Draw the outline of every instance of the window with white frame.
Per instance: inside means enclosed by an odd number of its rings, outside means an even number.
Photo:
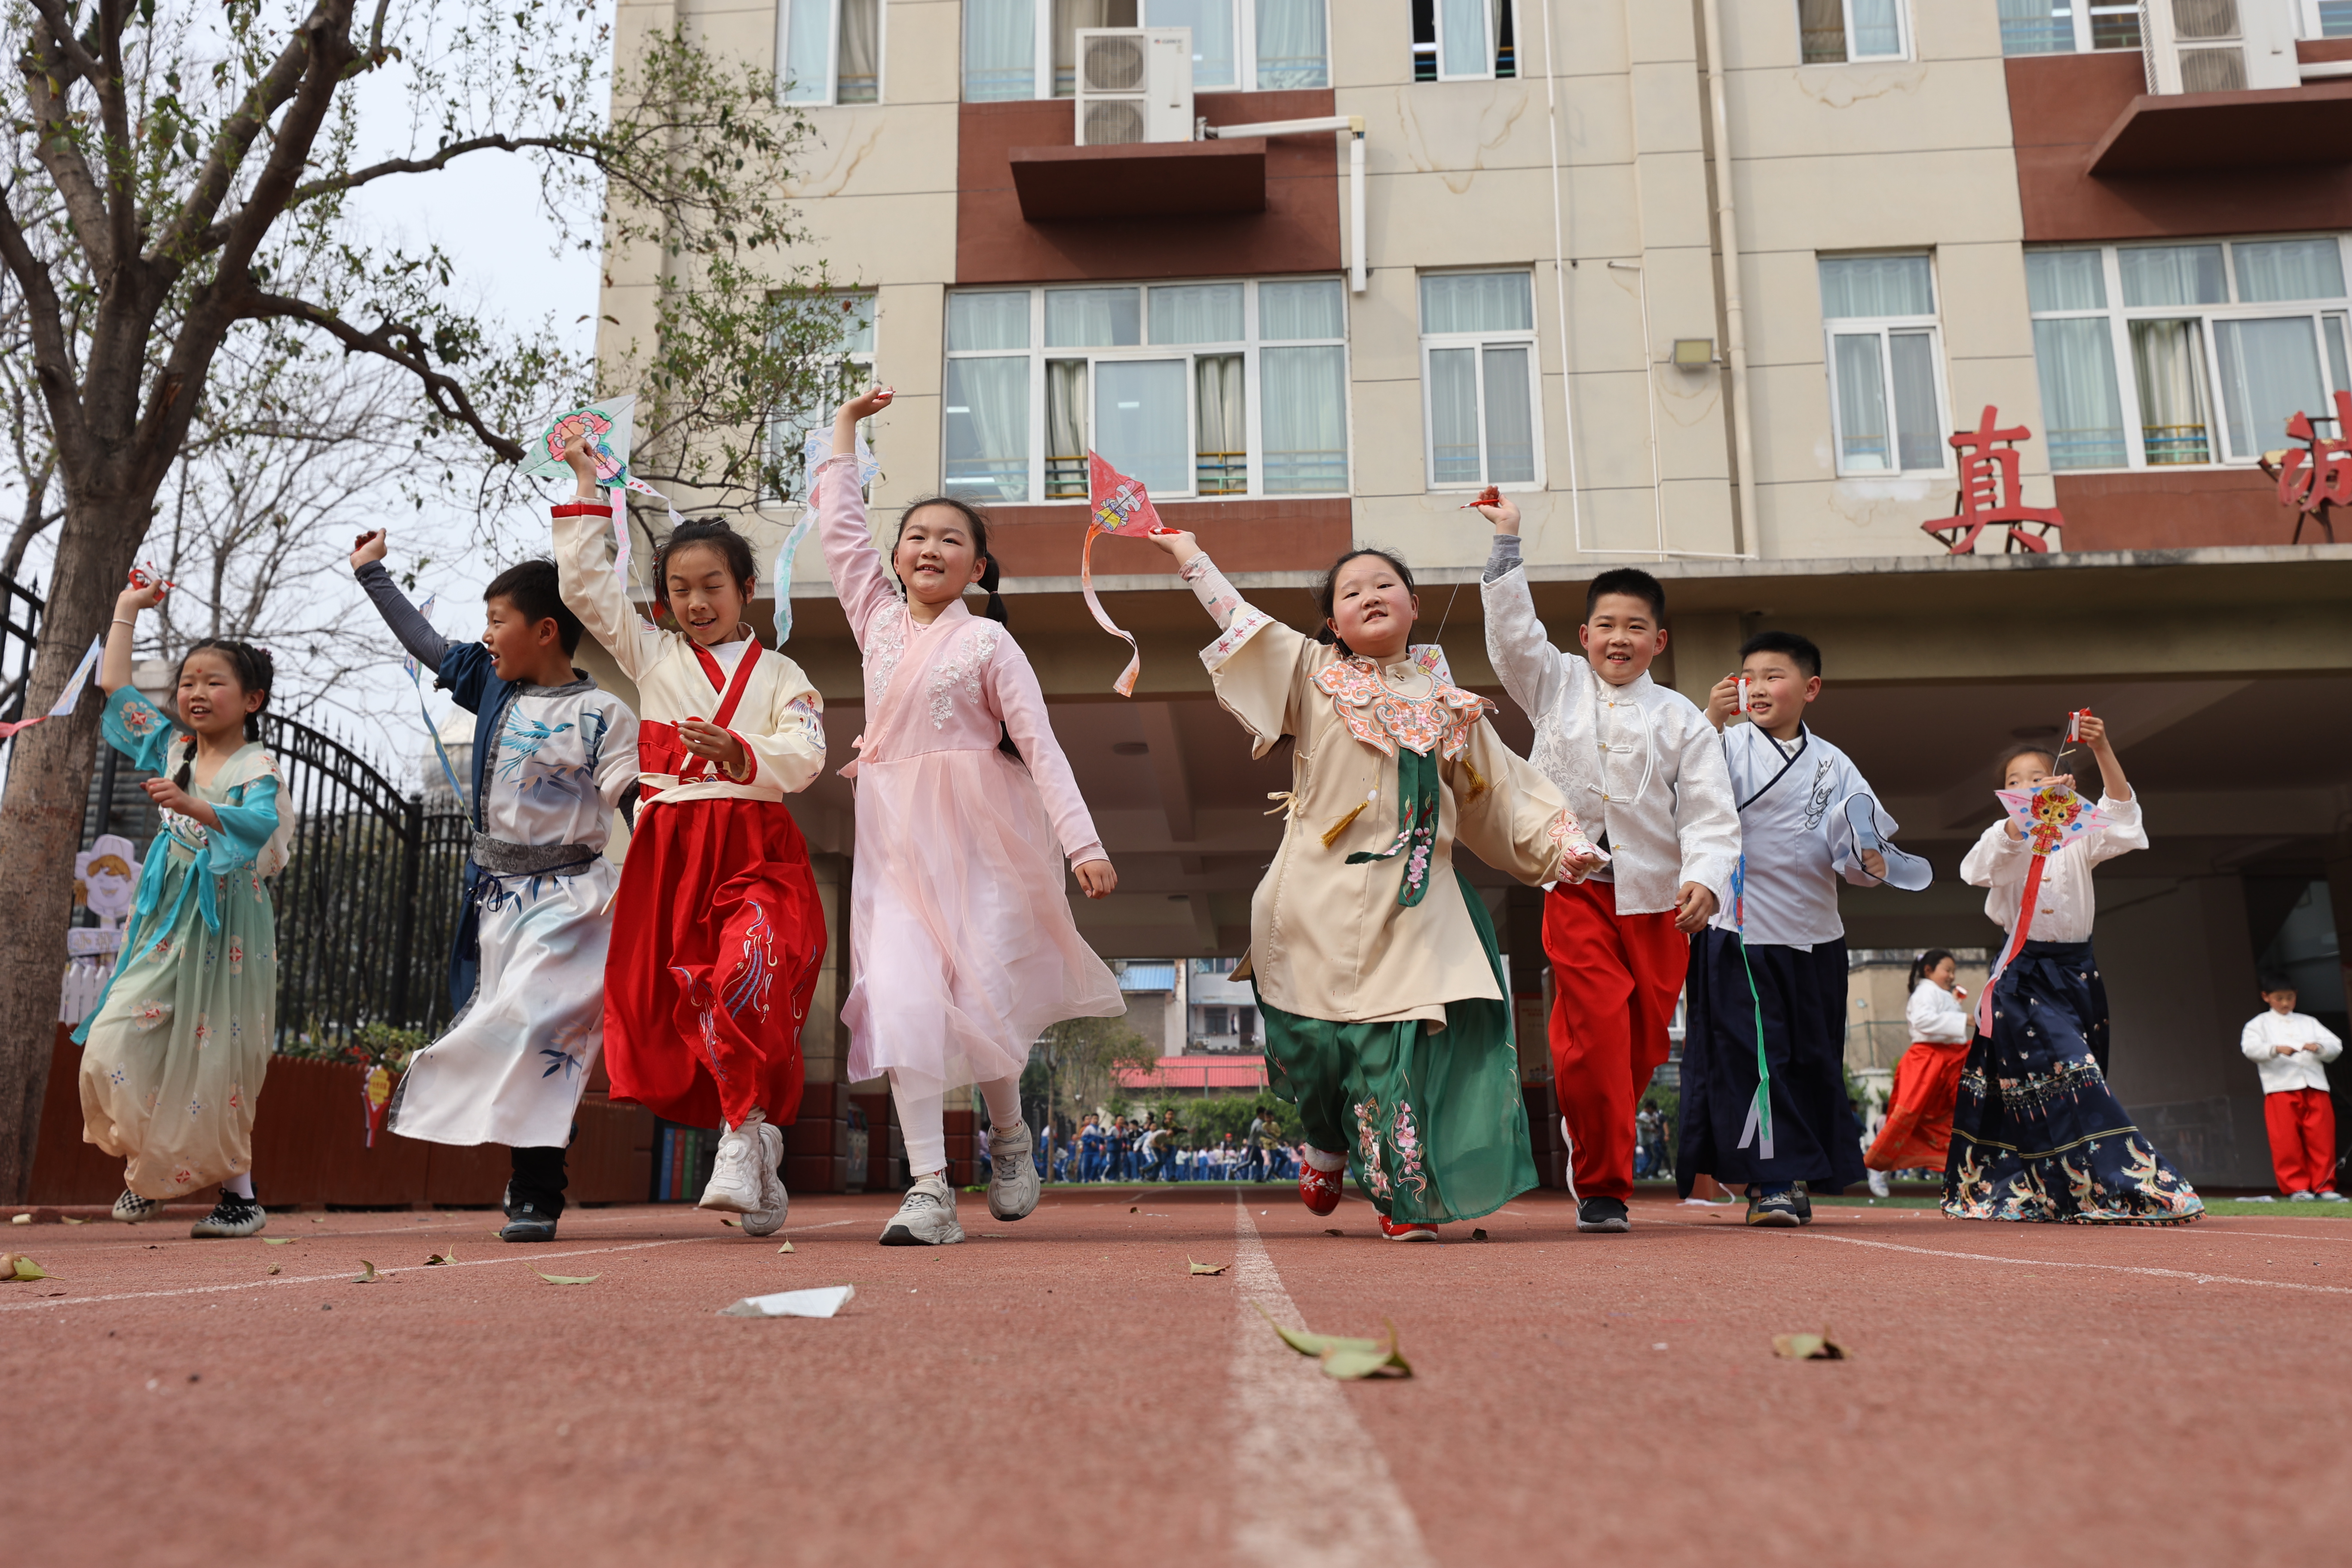
[[[964,99],[970,102],[1074,96],[1076,84],[1076,34],[1079,29],[1141,26],[1190,28],[1193,42],[1193,85],[1196,91],[1272,90],[1328,86],[1327,0],[964,0]]]
[[[2003,54],[2011,56],[2141,49],[2142,44],[2138,0],[1998,0]]]
[[[1907,58],[1909,50],[1903,0],[1798,0],[1797,6],[1802,61],[1808,65]]]
[[[1541,401],[1529,272],[1426,273],[1419,279],[1427,479],[1431,489],[1536,488],[1541,483],[1538,411]]]
[[[1345,295],[1336,278],[956,291],[948,297],[942,489],[986,503],[1086,499],[1088,491],[1086,455],[1090,449],[1146,485],[1156,498],[1346,494],[1349,483]]]
[[[1819,265],[1838,472],[1843,475],[1948,471],[1949,456],[1933,269],[1925,253],[1821,258]]]
[[[779,0],[776,56],[782,101],[805,105],[876,103],[879,101],[883,0]]]
[[[2297,0],[2299,11],[2299,37],[2308,38],[2352,37],[2352,0]]]
[[[1411,16],[1413,78],[1416,81],[1508,79],[1517,76],[1516,0],[1412,0]]]
[[[2347,356],[2347,236],[2322,236],[2155,246],[2053,247],[2026,253],[2038,369],[2053,468],[2126,468],[2256,461],[2263,451],[2286,444],[2285,422],[2298,412],[2333,436],[2333,392],[2352,389]]]

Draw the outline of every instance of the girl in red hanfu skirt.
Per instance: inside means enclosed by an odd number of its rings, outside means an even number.
[[[655,553],[652,576],[672,630],[639,619],[606,548],[614,510],[598,498],[595,462],[577,437],[564,453],[580,481],[575,500],[552,510],[562,598],[639,689],[641,799],[617,893],[605,982],[604,1048],[614,1101],[638,1102],[667,1120],[725,1129],[700,1207],[740,1214],[747,1235],[772,1235],[786,1217],[781,1125],[795,1120],[803,1084],[800,1037],[825,947],[824,921],[804,842],[783,800],[816,779],[825,760],[821,698],[794,661],[761,647],[742,616],[756,580],[750,543],[721,521],[683,523]],[[507,734],[501,752],[531,739]]]

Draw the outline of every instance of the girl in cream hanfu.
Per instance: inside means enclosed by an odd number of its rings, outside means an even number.
[[[638,687],[640,804],[617,890],[605,972],[604,1044],[614,1101],[634,1101],[673,1121],[724,1128],[700,1207],[740,1214],[747,1235],[771,1235],[786,1217],[781,1125],[795,1120],[804,1081],[800,1040],[825,945],[824,921],[804,842],[784,800],[816,779],[825,759],[821,698],[794,661],[761,647],[742,616],[756,582],[750,543],[721,521],[683,522],[655,552],[652,574],[659,606],[676,630],[640,620],[607,552],[613,509],[598,500],[597,461],[576,434],[563,452],[578,480],[576,500],[553,509],[555,552],[562,599]]]
[[[944,1245],[963,1239],[945,1172],[944,1095],[976,1083],[990,1110],[990,1213],[1001,1222],[1024,1218],[1037,1204],[1040,1184],[1017,1089],[1032,1045],[1050,1024],[1078,1016],[1118,1016],[1126,1008],[1115,977],[1078,934],[1066,900],[1065,858],[1088,898],[1107,897],[1117,879],[1052,728],[1036,676],[1008,631],[982,515],[945,497],[917,501],[902,514],[889,564],[903,588],[894,585],[869,531],[854,450],[857,422],[888,405],[893,393],[880,388],[842,405],[831,457],[818,467],[812,498],[828,567],[863,656],[866,708],[856,761],[842,771],[856,781],[856,861],[850,921],[855,979],[843,1010],[850,1036],[849,1080],[889,1076],[914,1183],[879,1239],[885,1245]],[[971,614],[961,597],[973,585],[988,593],[986,619]]]
[[[1248,970],[1263,1016],[1274,1092],[1298,1105],[1307,1145],[1299,1192],[1311,1212],[1330,1214],[1349,1167],[1380,1212],[1381,1235],[1395,1241],[1436,1240],[1437,1224],[1485,1215],[1536,1183],[1496,941],[1483,900],[1450,862],[1455,842],[1529,886],[1585,877],[1607,859],[1589,843],[1556,786],[1503,744],[1486,720],[1489,702],[1454,685],[1441,649],[1408,645],[1418,605],[1406,566],[1381,551],[1351,551],[1327,575],[1320,598],[1327,641],[1305,637],[1243,601],[1188,532],[1155,534],[1222,630],[1202,654],[1221,704],[1243,723],[1259,757],[1287,735],[1295,744],[1284,841],[1253,899]]]

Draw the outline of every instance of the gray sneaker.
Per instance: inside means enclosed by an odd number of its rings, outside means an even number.
[[[114,1201],[110,1217],[122,1223],[134,1224],[161,1218],[165,1205],[160,1201],[148,1199],[127,1189]]]
[[[752,1125],[748,1121],[725,1131],[715,1153],[712,1174],[697,1205],[699,1208],[749,1215],[761,1212],[762,1205],[761,1156],[764,1152],[764,1121]]]
[[[965,1236],[956,1217],[956,1195],[941,1175],[936,1173],[916,1182],[906,1194],[900,1207],[881,1236],[881,1246],[940,1246],[961,1243]]]
[[[783,1225],[789,1210],[789,1195],[779,1172],[785,1147],[782,1130],[763,1121],[758,1125],[759,1149],[760,1208],[743,1213],[740,1225],[748,1236],[761,1237],[772,1235]]]
[[[1016,1122],[1007,1132],[991,1131],[989,1144],[992,1166],[987,1199],[991,1215],[999,1221],[1017,1221],[1033,1212],[1039,1200],[1041,1184],[1033,1155],[1034,1139],[1025,1122]]]

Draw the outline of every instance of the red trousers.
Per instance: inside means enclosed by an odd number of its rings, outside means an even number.
[[[1948,1163],[1954,1110],[1961,1075],[1971,1047],[1970,1042],[1947,1043],[1915,1041],[1898,1061],[1885,1123],[1864,1159],[1866,1168],[1883,1172],[1919,1168],[1942,1170]]]
[[[2335,1116],[2330,1095],[2320,1089],[2306,1088],[2267,1093],[2264,1097],[2265,1123],[2278,1184],[2284,1193],[2332,1191],[2336,1186],[2335,1168],[2336,1156]]]
[[[697,1127],[740,1124],[755,1108],[779,1126],[794,1121],[803,1088],[800,1041],[826,943],[825,920],[801,833],[782,804],[728,798],[649,805],[640,810],[619,885],[605,977],[604,1050],[614,1101],[640,1103],[665,1119]]]
[[[1546,900],[1542,940],[1555,973],[1555,998],[1549,1027],[1558,1099],[1572,1141],[1573,1180],[1579,1197],[1631,1197],[1637,1100],[1670,1052],[1669,1028],[1688,967],[1689,941],[1674,927],[1674,911],[1618,915],[1613,883],[1556,884]]]

